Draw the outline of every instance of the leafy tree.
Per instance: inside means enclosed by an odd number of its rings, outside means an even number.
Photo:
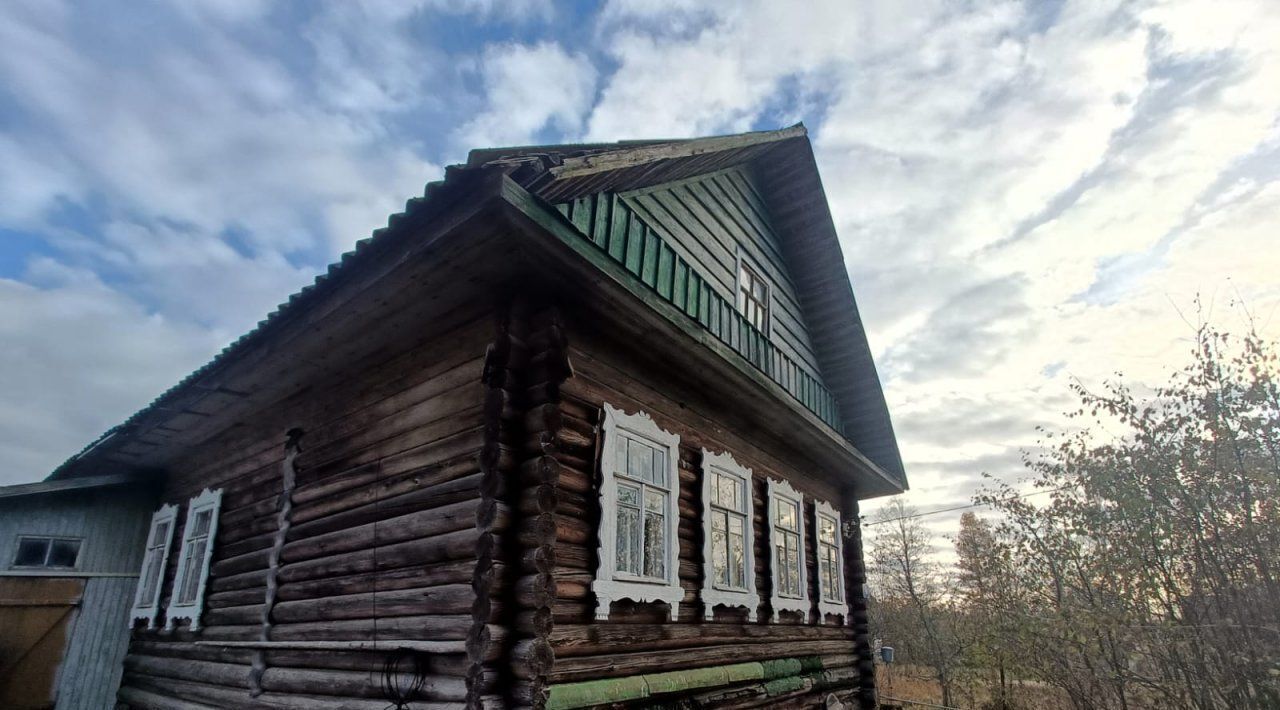
[[[1035,504],[1006,485],[981,493],[975,501],[993,506],[1001,520],[987,531],[972,522],[957,540],[961,586],[976,610],[995,609],[1019,622],[1002,631],[1004,654],[1015,648],[1024,674],[1060,688],[1078,709],[1109,708],[1189,707],[1199,709],[1280,707],[1280,444],[1280,395],[1277,356],[1256,334],[1236,339],[1205,326],[1197,332],[1193,361],[1166,384],[1145,395],[1117,380],[1096,393],[1076,384],[1081,407],[1070,415],[1083,423],[1077,431],[1046,436],[1043,456],[1028,460],[1032,486],[1049,494],[1048,503]],[[1006,581],[1008,598],[993,600],[993,576]]]

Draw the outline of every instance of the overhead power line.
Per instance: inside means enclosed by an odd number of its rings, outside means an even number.
[[[900,521],[913,519],[991,505],[987,503],[973,503],[968,505],[957,506],[896,517],[882,520],[864,521],[861,526],[866,527]],[[1018,495],[1006,497],[1005,500],[1015,500],[1027,498],[1033,496],[1068,490],[1074,486],[1065,486],[1059,488],[1036,491]]]

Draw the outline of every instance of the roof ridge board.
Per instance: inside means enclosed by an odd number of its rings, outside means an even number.
[[[663,160],[687,157],[742,148],[807,136],[807,130],[801,123],[782,129],[688,139],[662,143],[622,147],[617,150],[566,158],[562,164],[551,169],[556,178],[563,179],[642,165]]]

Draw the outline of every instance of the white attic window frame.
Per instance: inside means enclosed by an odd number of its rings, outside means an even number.
[[[625,599],[637,602],[665,602],[669,608],[669,620],[676,620],[684,591],[679,582],[678,496],[679,490],[678,452],[680,436],[662,429],[643,411],[629,414],[604,403],[603,449],[601,458],[600,511],[598,566],[592,588],[597,600],[596,620],[608,620],[612,602]],[[626,460],[619,457],[619,443],[628,439],[665,452],[664,482],[635,483],[665,494],[664,575],[660,578],[629,574],[617,569],[617,546],[618,494],[619,480],[634,482],[625,471]],[[644,494],[641,490],[641,545],[643,545]]]
[[[705,620],[712,620],[715,606],[747,608],[749,622],[756,622],[760,598],[756,587],[754,539],[754,494],[751,469],[739,464],[729,452],[714,453],[704,448],[702,454],[703,484],[702,483],[704,585],[702,591]],[[719,504],[714,504],[716,473],[740,482],[744,500],[738,512],[744,520],[744,585],[740,587],[719,584],[716,579],[713,543],[713,522]]]
[[[805,549],[805,507],[802,495],[795,490],[788,482],[767,478],[768,494],[768,526],[770,545],[771,575],[771,595],[772,617],[774,621],[780,620],[780,612],[789,611],[801,613],[807,623],[812,606],[809,599]],[[797,516],[798,552],[797,558],[798,562],[799,595],[783,594],[780,590],[779,573],[781,569],[778,556],[779,527],[777,522],[780,502],[793,505]]]
[[[222,489],[206,490],[189,501],[177,568],[166,614],[165,631],[173,631],[180,619],[189,619],[191,631],[199,631],[206,587],[210,570],[213,547],[217,532],[222,494]],[[200,515],[209,512],[208,528],[202,534],[195,525]],[[193,559],[199,565],[198,569],[190,570]],[[191,594],[185,593],[188,588],[192,590]],[[191,579],[190,574],[199,575]]]
[[[847,599],[844,581],[844,558],[842,516],[829,502],[819,500],[814,503],[816,531],[815,536],[819,593],[818,605],[820,623],[828,614],[842,616],[847,624],[852,620],[848,610]],[[824,547],[834,547],[836,564],[833,573],[834,590],[829,589],[824,580],[822,571]],[[833,522],[835,530],[834,545],[821,541],[822,522],[824,518]]]
[[[739,314],[767,337],[772,338],[772,324],[773,284],[762,269],[739,247],[736,254],[736,264],[734,302]],[[762,285],[764,293],[762,300],[749,285],[744,284],[744,273]],[[758,324],[752,320],[748,302],[752,303],[762,310],[762,323]]]
[[[145,551],[139,574],[129,621],[131,627],[139,620],[146,620],[148,629],[154,629],[162,595],[164,575],[173,538],[178,506],[174,504],[167,504],[160,507],[153,515],[147,534]],[[158,527],[165,525],[165,531],[158,533]],[[146,595],[149,586],[151,594]]]

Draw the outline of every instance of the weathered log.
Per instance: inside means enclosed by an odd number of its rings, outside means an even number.
[[[461,530],[424,539],[418,539],[326,557],[322,557],[282,565],[279,578],[284,582],[290,582],[384,570],[415,564],[428,564],[469,558],[474,557],[479,548],[491,542],[473,528]]]
[[[333,619],[352,619],[430,614],[459,614],[469,612],[475,595],[469,585],[463,583],[423,588],[359,593],[313,599],[278,602],[273,611],[273,619],[279,623]]]

